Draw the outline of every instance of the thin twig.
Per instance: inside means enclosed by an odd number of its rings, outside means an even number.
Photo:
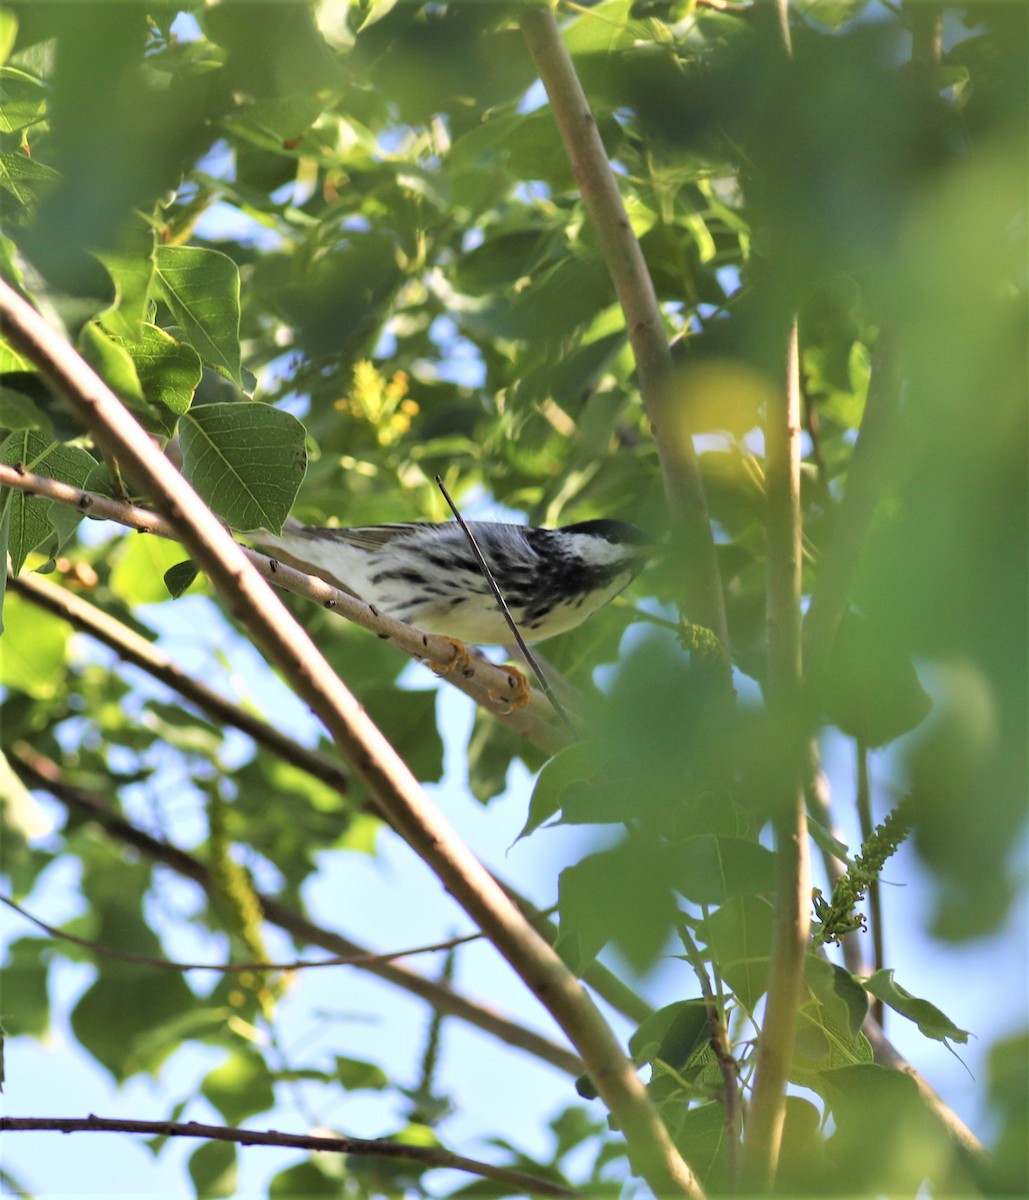
[[[533,672],[541,687],[573,739],[578,739],[578,733],[565,710],[554,693],[542,669],[530,650],[510,611],[505,598],[472,532],[449,493],[441,477],[437,473],[435,481],[444,498],[451,509],[470,546],[482,574],[493,593],[502,614],[525,661]]]
[[[730,1191],[735,1191],[739,1182],[741,1145],[740,1141],[741,1119],[739,1065],[732,1052],[722,1007],[715,995],[700,951],[688,927],[682,922],[678,931],[690,963],[699,982],[708,1020],[710,1044],[723,1078],[723,1102],[725,1110],[726,1148],[726,1172]]]
[[[353,965],[424,1000],[438,1011],[455,1016],[512,1046],[521,1049],[575,1077],[583,1072],[582,1060],[566,1048],[514,1022],[484,1004],[477,1003],[397,962],[377,962],[378,956],[341,934],[327,930],[276,898],[259,892],[257,896],[265,919],[291,935],[299,942],[317,946],[339,956],[354,959]],[[214,886],[207,866],[187,852],[136,827],[92,791],[67,782],[59,765],[21,742],[4,747],[9,762],[27,787],[45,790],[71,812],[97,823],[109,836],[190,879],[209,893]]]
[[[410,1145],[386,1140],[287,1134],[276,1131],[255,1131],[190,1122],[152,1121],[101,1118],[91,1115],[85,1118],[34,1118],[0,1117],[0,1132],[54,1131],[64,1133],[87,1132],[112,1132],[153,1135],[160,1137],[184,1137],[251,1145],[286,1147],[317,1152],[367,1156],[415,1162],[428,1169],[454,1169],[497,1181],[511,1190],[528,1194],[559,1197],[573,1197],[576,1193],[571,1189],[525,1172],[499,1167],[459,1155],[442,1148]]]
[[[451,950],[456,946],[482,939],[483,934],[472,934],[438,943],[378,954],[342,955],[320,960],[294,960],[282,962],[266,962],[262,961],[219,963],[183,962],[133,953],[76,936],[49,924],[32,914],[8,897],[0,894],[0,902],[15,911],[52,937],[80,947],[96,955],[158,969],[182,972],[205,970],[223,973],[242,972],[287,972],[336,966],[356,966],[363,967],[396,961],[401,958]]]
[[[239,547],[241,552],[269,583],[312,601],[386,639],[414,659],[444,668],[440,675],[517,732],[552,754],[569,742],[554,723],[544,696],[534,692],[530,704],[512,713],[506,700],[522,686],[519,676],[480,657],[464,661],[459,672],[446,673],[459,659],[452,640],[432,636],[383,613],[326,581],[252,549]],[[137,530],[174,540],[180,540],[171,525],[156,513],[127,502],[89,492],[54,479],[34,474],[22,467],[0,464],[0,487],[14,487],[31,496],[45,497],[98,518],[108,519]]]
[[[690,618],[714,632],[726,648],[729,644],[721,579],[697,457],[681,397],[674,388],[671,353],[654,287],[591,111],[555,17],[547,6],[525,8],[520,19],[522,32],[545,89],[574,176],[625,317],[626,328],[635,359],[641,398],[653,429],[675,547],[683,555],[683,593]]]
[[[231,725],[251,737],[255,742],[344,795],[349,791],[349,780],[341,765],[326,755],[303,746],[264,720],[220,695],[201,681],[178,667],[151,643],[127,626],[66,588],[59,587],[40,576],[31,574],[17,577],[8,576],[8,588],[42,609],[60,618],[110,648],[121,658],[133,664],[175,691],[221,725]]]

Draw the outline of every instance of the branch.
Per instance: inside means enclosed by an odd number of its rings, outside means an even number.
[[[634,1164],[656,1193],[701,1195],[701,1188],[674,1146],[634,1068],[604,1018],[576,977],[526,920],[432,804],[408,768],[317,649],[308,634],[288,612],[217,519],[102,380],[71,347],[7,284],[0,280],[0,311],[9,343],[38,367],[42,375],[137,485],[152,496],[198,564],[267,657],[324,724],[339,749],[400,833],[554,1017],[583,1057],[592,1080],[625,1137]]]
[[[180,1122],[107,1119],[91,1115],[85,1118],[0,1118],[0,1132],[53,1131],[64,1133],[87,1132],[117,1132],[154,1135],[160,1137],[188,1137],[250,1145],[279,1146],[313,1151],[378,1157],[416,1162],[428,1169],[455,1169],[497,1181],[512,1191],[552,1197],[573,1197],[576,1193],[571,1189],[521,1171],[503,1168],[455,1154],[442,1148],[415,1146],[385,1140],[286,1134],[275,1131],[252,1131],[233,1127],[215,1126],[192,1122]]]
[[[797,726],[801,671],[800,625],[802,541],[800,501],[800,393],[796,320],[791,320],[788,338],[786,386],[777,401],[770,401],[766,432],[768,516],[768,703],[770,712],[781,721],[782,755],[786,768],[773,796],[773,824],[776,846],[776,907],[768,991],[763,1023],[757,1047],[754,1087],[745,1151],[745,1181],[753,1191],[769,1191],[775,1180],[785,1114],[786,1086],[795,1043],[810,918],[810,877],[803,780],[807,746]]]
[[[293,960],[282,962],[261,961],[218,963],[185,962],[134,953],[83,938],[51,925],[30,913],[10,898],[0,894],[0,902],[19,914],[53,938],[79,947],[99,956],[158,969],[179,972],[206,970],[222,973],[245,972],[292,972],[300,970],[338,966],[367,966],[395,961],[400,958],[452,950],[457,946],[481,939],[483,934],[474,934],[453,938],[443,942],[376,954],[341,955],[319,960]]]
[[[591,111],[553,13],[546,6],[526,10],[520,17],[522,32],[545,89],[577,183],[622,308],[636,364],[641,398],[651,423],[659,459],[675,545],[682,553],[684,564],[683,586],[688,616],[714,632],[726,648],[729,644],[722,586],[700,471],[682,398],[673,387],[671,354],[653,284]]]
[[[519,1025],[486,1006],[470,1000],[450,988],[401,965],[382,961],[380,957],[339,933],[328,931],[272,896],[256,893],[265,920],[289,933],[297,942],[319,946],[338,956],[353,959],[353,965],[426,1001],[438,1012],[461,1019],[509,1045],[519,1048],[573,1076],[583,1073],[582,1060],[562,1046]],[[210,894],[215,886],[206,865],[190,854],[141,830],[109,807],[105,800],[88,790],[68,783],[56,763],[21,743],[5,748],[9,761],[27,787],[44,790],[72,812],[96,822],[109,836],[135,849],[151,860],[162,864],[192,880]]]
[[[340,765],[325,755],[293,741],[257,717],[231,703],[171,663],[159,650],[126,626],[65,588],[57,587],[36,574],[8,578],[8,586],[28,600],[70,623],[73,627],[93,637],[180,694],[220,722],[232,724],[287,761],[345,795],[349,782]],[[594,959],[582,979],[613,1008],[638,1024],[654,1010],[609,969]],[[495,875],[500,885],[529,921],[553,945],[558,938],[557,927],[533,904],[508,883]],[[343,961],[339,957],[309,966]],[[386,956],[361,955],[367,961]],[[240,969],[227,963],[223,969]],[[369,804],[368,810],[383,816]]]
[[[379,611],[321,579],[246,547],[237,547],[266,580],[278,587],[304,597],[386,639],[417,661],[433,664],[439,674],[517,732],[552,754],[569,742],[553,722],[552,710],[541,695],[533,691],[529,705],[512,713],[507,702],[522,686],[520,678],[507,668],[496,666],[484,658],[471,657],[467,662],[458,654],[453,641],[424,633]],[[90,492],[53,479],[33,474],[21,467],[0,464],[0,487],[14,487],[28,495],[43,497],[87,513],[92,517],[108,519],[142,532],[181,541],[174,528],[156,513],[124,501]],[[460,671],[448,674],[460,663]]]
[[[129,627],[67,589],[56,586],[37,574],[7,577],[10,590],[112,649],[120,658],[133,664],[178,693],[217,722],[237,728],[266,749],[345,795],[349,788],[349,781],[341,766],[328,756],[303,746],[267,722],[228,700],[177,666],[153,645]]]

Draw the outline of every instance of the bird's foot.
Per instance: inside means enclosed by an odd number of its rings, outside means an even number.
[[[531,686],[527,678],[519,671],[511,667],[505,667],[508,677],[509,691],[502,692],[491,689],[488,693],[490,700],[499,707],[502,703],[507,706],[502,711],[502,715],[510,715],[520,710],[529,703],[532,693]]]
[[[453,656],[448,663],[429,663],[430,668],[436,676],[445,677],[456,673],[466,677],[473,669],[472,655],[467,646],[460,641],[438,634],[438,639],[453,647]]]

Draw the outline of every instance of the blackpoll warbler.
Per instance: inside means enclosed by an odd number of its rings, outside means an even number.
[[[459,524],[405,523],[349,528],[308,527],[289,520],[279,536],[261,530],[245,535],[262,549],[353,594],[379,610],[428,632],[472,643],[498,644],[512,641],[510,631]],[[622,591],[644,566],[655,548],[641,529],[622,521],[599,518],[555,530],[472,520],[468,525],[526,642],[540,641],[573,628]]]

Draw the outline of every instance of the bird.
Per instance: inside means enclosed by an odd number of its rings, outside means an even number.
[[[309,527],[290,518],[278,535],[261,529],[244,534],[261,549],[348,592],[382,612],[429,633],[465,643],[497,645],[512,641],[510,630],[460,523],[405,522],[361,527]],[[484,521],[466,522],[525,641],[540,642],[576,627],[622,591],[640,573],[656,549],[645,531],[623,520],[601,518],[552,529]]]

